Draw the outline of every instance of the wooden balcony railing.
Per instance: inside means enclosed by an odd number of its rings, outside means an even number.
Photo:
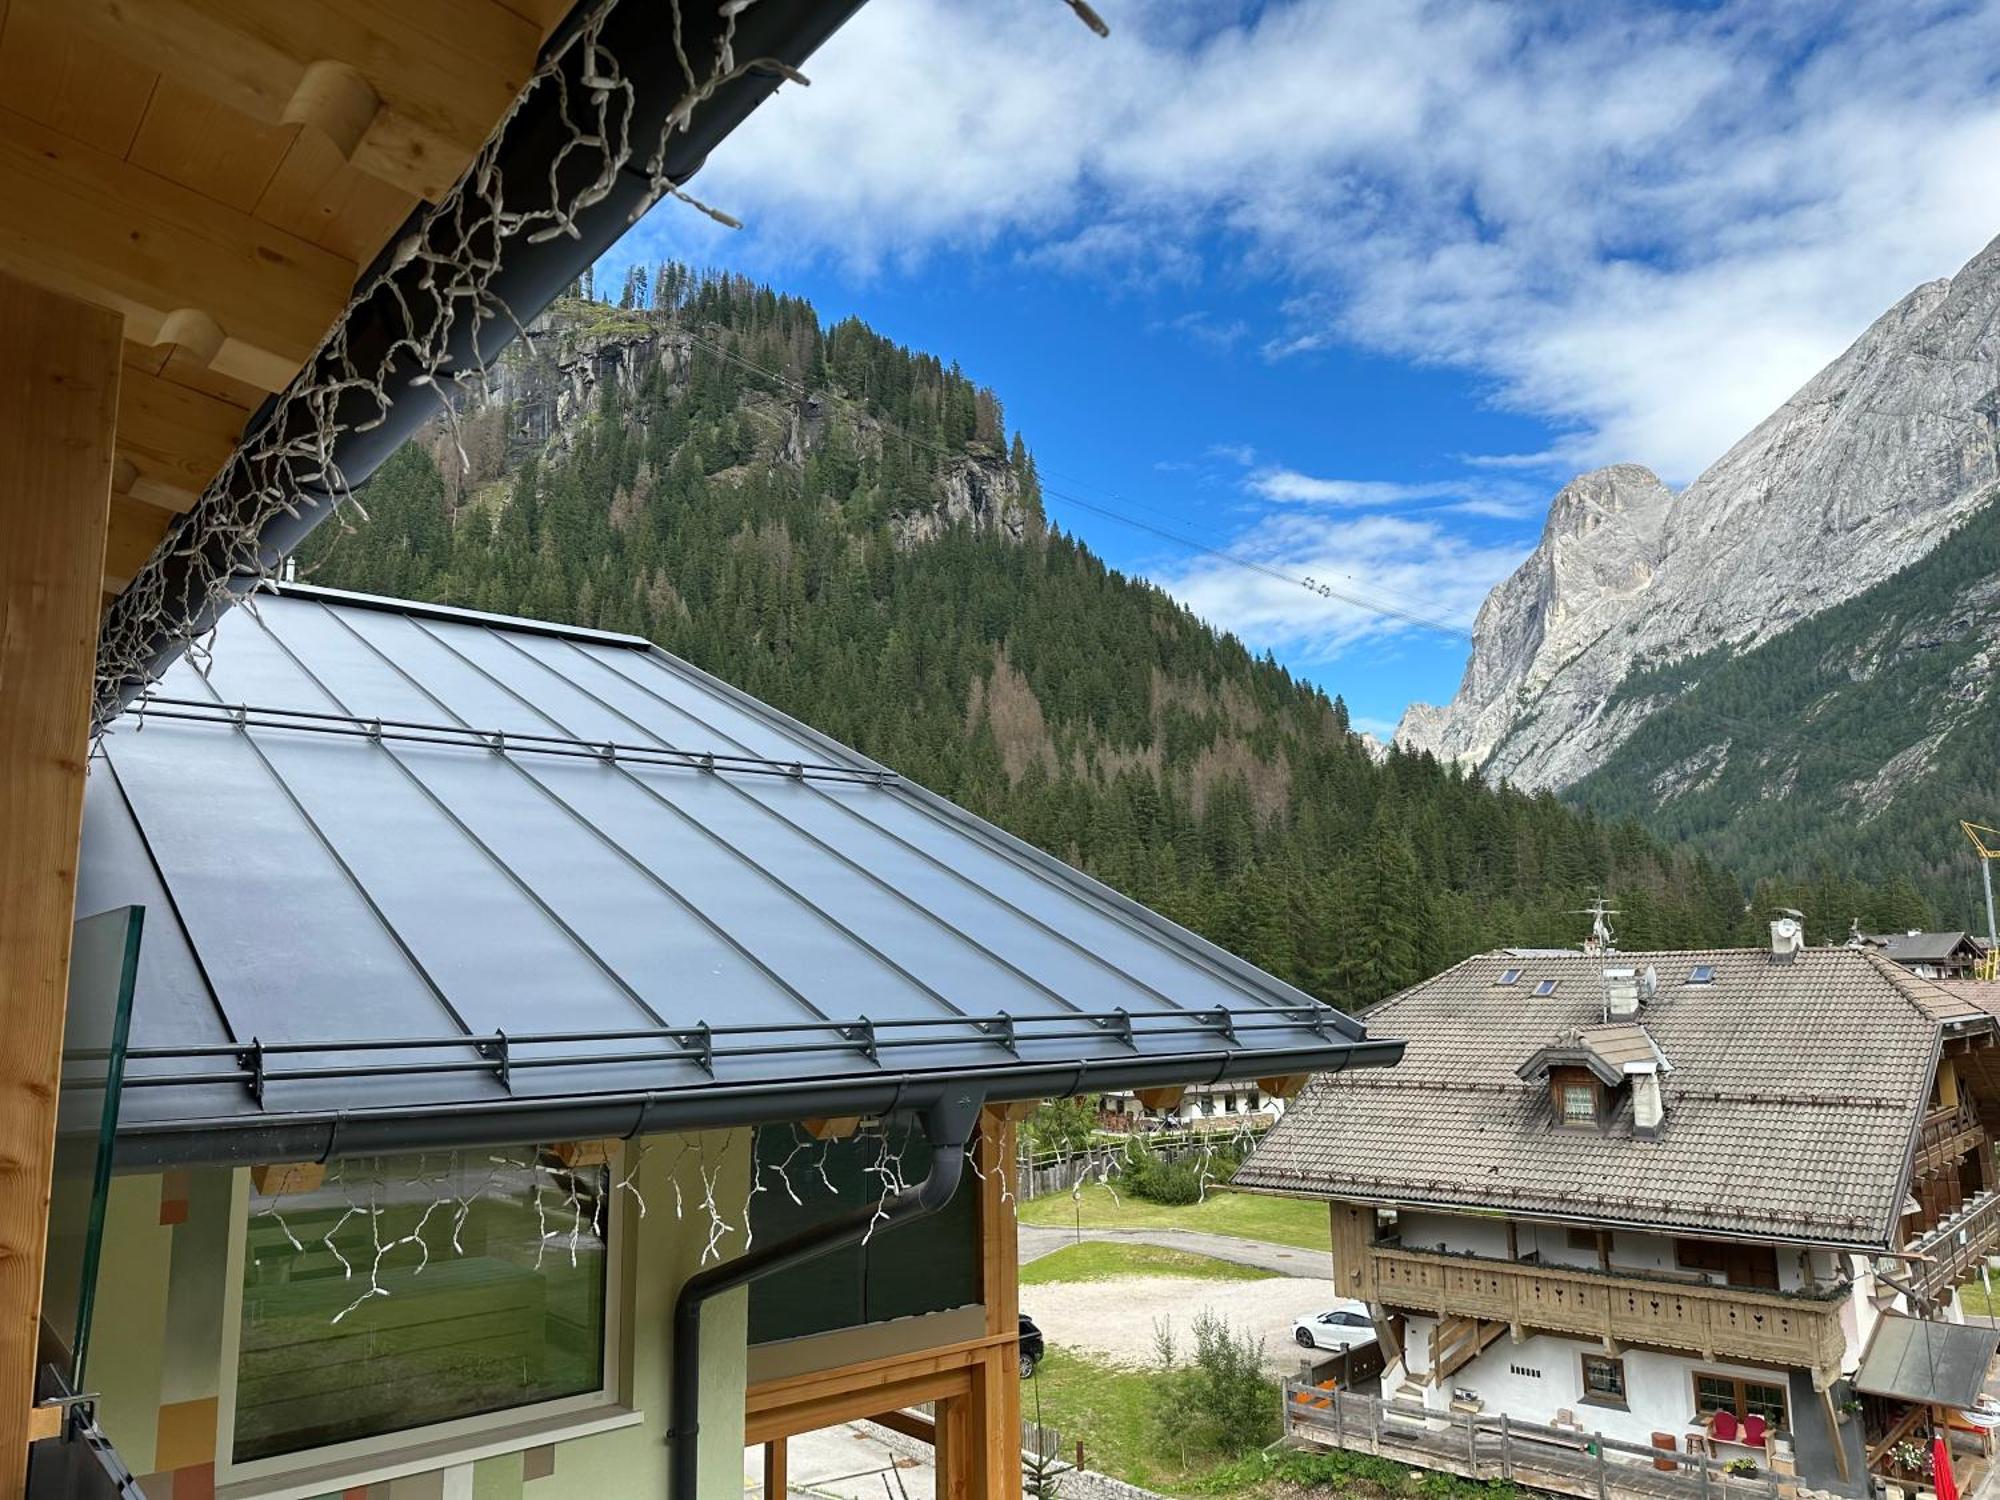
[[[1958,1213],[1946,1219],[1908,1246],[1911,1251],[1931,1259],[1914,1263],[1911,1286],[1927,1299],[1935,1299],[1940,1292],[1976,1279],[1978,1268],[1986,1256],[2000,1250],[2000,1192],[1987,1191],[1967,1202]]]
[[[1962,1097],[1957,1106],[1936,1109],[1927,1114],[1921,1124],[1913,1165],[1913,1176],[1919,1178],[1953,1162],[1986,1143],[1985,1131],[1968,1098]]]
[[[1791,1294],[1651,1278],[1640,1275],[1413,1250],[1378,1244],[1367,1246],[1361,1275],[1342,1286],[1360,1285],[1352,1294],[1395,1307],[1506,1323],[1516,1329],[1567,1333],[1688,1351],[1710,1359],[1742,1358],[1809,1368],[1829,1382],[1837,1376],[1845,1349],[1839,1314],[1843,1294]]]

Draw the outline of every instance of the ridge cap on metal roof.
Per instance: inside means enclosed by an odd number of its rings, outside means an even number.
[[[397,614],[498,627],[546,636],[620,646],[640,650],[658,649],[652,641],[640,636],[432,602],[414,600],[293,581],[269,583],[257,592],[310,599]]]

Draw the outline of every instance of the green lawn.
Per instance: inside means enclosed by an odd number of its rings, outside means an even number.
[[[1059,1282],[1091,1282],[1131,1276],[1177,1276],[1219,1281],[1242,1281],[1268,1279],[1277,1273],[1196,1254],[1151,1245],[1093,1241],[1064,1248],[1029,1263],[1019,1272],[1021,1285],[1041,1285]]]
[[[1173,1207],[1157,1205],[1093,1184],[1082,1189],[1080,1207],[1082,1228],[1172,1228],[1223,1234],[1330,1254],[1329,1218],[1325,1204],[1319,1202],[1212,1190],[1204,1203]],[[1059,1227],[1077,1225],[1079,1204],[1068,1193],[1054,1193],[1020,1204],[1017,1215],[1023,1223]]]
[[[1170,1494],[1181,1493],[1226,1465],[1220,1461],[1183,1468],[1175,1455],[1155,1452],[1147,1437],[1147,1407],[1150,1377],[1144,1373],[1104,1364],[1052,1346],[1022,1393],[1022,1416],[1056,1430],[1062,1435],[1065,1456],[1074,1459],[1077,1441],[1083,1442],[1085,1467]]]

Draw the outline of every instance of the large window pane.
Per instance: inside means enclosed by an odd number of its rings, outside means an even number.
[[[274,1197],[253,1193],[247,1233],[233,1454],[239,1463],[591,1392],[602,1387],[609,1177],[605,1167],[563,1168],[554,1161],[471,1153],[468,1160],[436,1156],[344,1160],[317,1190]]]

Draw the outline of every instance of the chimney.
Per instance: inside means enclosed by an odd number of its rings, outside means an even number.
[[[1659,1073],[1655,1066],[1647,1065],[1642,1070],[1631,1072],[1634,1136],[1647,1139],[1657,1137],[1662,1131],[1664,1123],[1664,1100]]]
[[[1771,959],[1773,963],[1790,964],[1803,949],[1805,945],[1802,921],[1798,913],[1789,913],[1770,922],[1771,946]]]
[[[1607,968],[1602,971],[1606,997],[1606,1017],[1611,1020],[1630,1019],[1639,1013],[1639,981],[1635,970],[1631,968]]]

